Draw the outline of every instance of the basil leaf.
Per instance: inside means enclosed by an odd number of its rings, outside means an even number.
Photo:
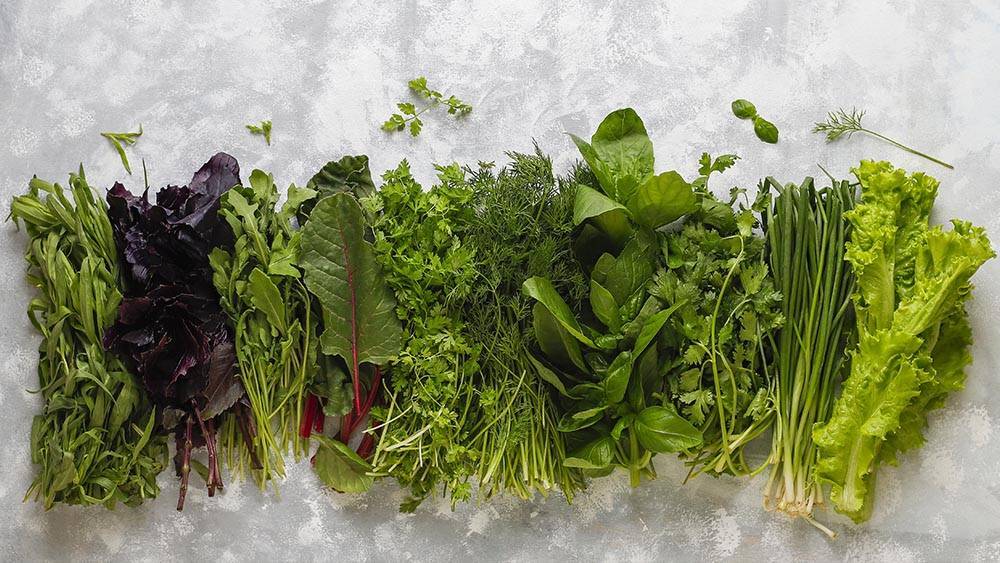
[[[698,202],[691,186],[677,172],[669,171],[652,177],[642,185],[628,203],[628,208],[636,221],[643,226],[654,229],[673,222],[681,217],[698,209]]]
[[[701,432],[690,423],[679,415],[672,406],[651,406],[640,412],[634,423],[633,428],[641,445],[648,450],[658,453],[673,453],[699,446],[703,440]]]

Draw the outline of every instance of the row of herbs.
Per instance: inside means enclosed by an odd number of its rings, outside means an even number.
[[[656,476],[655,455],[678,455],[695,474],[750,476],[770,470],[764,505],[808,520],[833,535],[812,517],[829,485],[833,507],[861,522],[871,513],[876,467],[921,444],[927,413],[962,385],[972,337],[965,309],[972,274],[994,254],[982,230],[957,220],[952,230],[928,226],[937,181],[866,160],[854,171],[858,181],[832,181],[830,188],[763,180],[754,199],[737,187],[721,200],[708,186],[739,157],[703,154],[693,182],[675,171],[655,172],[652,141],[633,109],[608,114],[589,141],[571,136],[584,160],[559,177],[543,152],[510,153],[508,165],[438,166],[436,182],[427,189],[415,181],[405,160],[375,183],[364,155],[329,162],[304,187],[288,186],[284,203],[272,175],[255,169],[244,184],[236,160],[220,152],[196,172],[188,185],[136,196],[117,183],[101,202],[80,172],[70,177],[72,200],[59,185],[36,180],[12,205],[12,216],[27,227],[29,278],[40,291],[28,309],[41,335],[39,382],[45,405],[32,427],[32,459],[42,467],[29,492],[46,504],[137,504],[157,494],[156,476],[167,464],[166,437],[174,437],[182,509],[192,470],[204,479],[210,496],[223,487],[221,466],[266,488],[285,476],[284,456],[309,457],[321,482],[342,493],[364,493],[377,478],[390,477],[410,491],[400,510],[411,511],[434,493],[455,503],[506,493],[525,498],[558,490],[569,500],[592,479],[623,469],[634,486]],[[765,128],[751,103],[742,101],[733,111]],[[451,102],[428,90],[433,104]],[[205,448],[207,464],[192,452]]]

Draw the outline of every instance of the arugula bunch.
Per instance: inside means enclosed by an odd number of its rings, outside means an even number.
[[[816,427],[812,436],[819,449],[816,478],[831,485],[831,497],[836,509],[860,523],[871,515],[877,467],[883,463],[896,464],[899,454],[922,445],[928,412],[943,405],[948,394],[963,387],[972,341],[965,305],[971,290],[970,278],[986,260],[996,256],[983,229],[954,219],[950,232],[928,223],[939,182],[921,172],[910,175],[886,162],[863,161],[854,171],[861,185],[861,202],[846,215],[853,230],[845,255],[858,281],[852,297],[856,308],[858,344],[851,354],[851,369],[827,422]]]
[[[375,476],[391,476],[410,489],[411,497],[400,508],[410,512],[441,483],[454,503],[471,498],[470,477],[476,474],[479,453],[470,449],[470,430],[478,424],[474,378],[479,369],[477,345],[470,339],[460,315],[476,276],[473,251],[463,243],[463,233],[472,220],[472,193],[458,165],[438,166],[439,183],[426,192],[413,178],[405,160],[394,170],[384,173],[382,188],[362,202],[373,223],[375,253],[397,302],[396,311],[406,336],[401,353],[389,363],[386,404],[373,409],[371,414],[379,423],[371,432],[379,432],[371,462]]]
[[[28,280],[39,292],[27,308],[32,325],[44,336],[39,348],[38,379],[44,406],[42,412],[34,417],[31,430],[31,460],[41,468],[25,495],[42,502],[47,510],[57,503],[88,505],[102,504],[111,509],[119,502],[133,507],[160,493],[155,479],[168,463],[165,436],[155,428],[157,412],[138,380],[121,361],[103,349],[103,332],[113,323],[122,295],[117,251],[106,208],[88,184],[82,168],[69,178],[69,194],[59,185],[32,178],[26,195],[15,197],[11,205],[11,218],[25,227],[30,240],[25,257],[28,263]]]
[[[240,474],[250,466],[261,488],[273,479],[284,475],[283,453],[291,447],[296,458],[307,452],[308,442],[296,438],[303,413],[305,388],[314,370],[317,325],[299,265],[301,233],[294,228],[292,221],[302,201],[315,196],[315,191],[290,185],[285,204],[277,211],[278,191],[271,175],[255,169],[249,177],[249,185],[236,185],[222,196],[220,214],[232,230],[235,242],[231,250],[217,246],[209,256],[214,284],[222,307],[234,327],[237,363],[256,433],[241,431],[250,423],[245,416],[230,417],[221,430],[221,450],[226,452],[229,467]],[[242,437],[255,435],[252,442],[243,448]]]

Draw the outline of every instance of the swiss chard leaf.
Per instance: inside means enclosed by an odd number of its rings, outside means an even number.
[[[302,263],[307,287],[320,301],[329,320],[320,339],[325,354],[342,356],[351,368],[352,376],[358,378],[358,365],[363,362],[382,364],[397,355],[402,347],[402,327],[395,313],[395,297],[385,283],[372,246],[365,238],[366,227],[360,206],[354,197],[346,193],[339,193],[322,199],[316,206],[302,231]]]
[[[371,466],[348,446],[336,440],[320,435],[314,435],[320,444],[313,460],[315,472],[324,484],[341,493],[364,493],[372,486],[374,478],[366,473],[371,470]]]

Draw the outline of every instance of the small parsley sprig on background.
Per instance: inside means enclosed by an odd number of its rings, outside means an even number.
[[[138,138],[142,135],[143,130],[140,122],[138,132],[133,133],[131,132],[118,133],[110,132],[102,132],[101,135],[110,141],[120,156],[122,163],[128,174],[131,176],[132,172],[125,150],[125,146],[131,146],[135,144]]]
[[[248,124],[245,127],[251,134],[263,136],[267,145],[270,146],[271,142],[271,134],[272,122],[269,120],[262,120],[259,125]]]
[[[863,132],[883,140],[907,152],[924,158],[950,169],[955,169],[952,165],[914,149],[874,131],[868,129],[862,126],[862,119],[865,114],[864,110],[857,110],[853,108],[849,113],[842,108],[834,112],[829,112],[826,122],[816,122],[812,132],[825,134],[828,142],[835,141],[846,135],[849,139],[854,133]]]
[[[472,111],[472,106],[463,102],[451,94],[446,99],[441,92],[428,88],[426,78],[422,76],[409,81],[408,86],[412,92],[429,102],[426,106],[418,110],[414,103],[402,102],[396,104],[399,112],[393,114],[382,124],[382,129],[389,132],[403,131],[408,128],[411,135],[415,137],[419,135],[423,127],[423,121],[419,118],[425,112],[442,104],[447,107],[447,113],[457,117],[465,115]]]

